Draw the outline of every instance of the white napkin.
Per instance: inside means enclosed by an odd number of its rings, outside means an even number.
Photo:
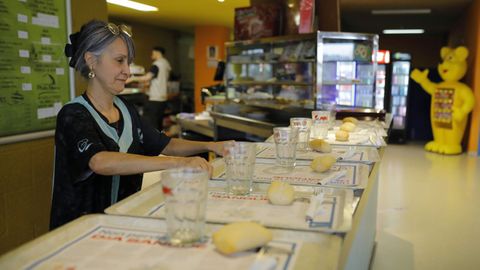
[[[318,184],[323,185],[327,184],[332,181],[334,181],[341,178],[345,176],[347,172],[346,170],[342,170],[332,173],[324,178],[318,182]]]
[[[321,193],[317,195],[312,195],[310,198],[310,203],[308,209],[307,207],[306,216],[306,220],[309,221],[313,221],[315,217],[317,214],[318,208],[322,203],[324,198],[324,194],[322,193]]]
[[[355,148],[351,148],[346,151],[346,152],[342,154],[337,157],[337,161],[347,160],[355,155],[356,151],[356,149]]]
[[[326,227],[333,227],[335,222],[334,223],[335,216],[334,218],[335,204],[336,196],[332,197],[325,197],[322,192],[321,194],[311,196],[310,200],[310,204],[306,212],[305,216],[306,220],[310,225],[312,227],[319,227],[317,226]]]
[[[273,270],[276,268],[277,264],[277,262],[275,258],[270,256],[264,255],[263,254],[257,256],[253,264],[251,265],[250,270]]]

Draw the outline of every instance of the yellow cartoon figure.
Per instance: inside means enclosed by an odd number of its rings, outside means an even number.
[[[438,83],[433,83],[428,78],[428,70],[421,71],[417,69],[413,70],[410,76],[413,80],[420,84],[425,91],[431,95],[431,109],[430,111],[432,128],[434,140],[429,142],[425,146],[425,150],[445,154],[458,154],[462,152],[461,143],[467,122],[467,117],[474,107],[474,96],[471,89],[466,85],[458,81],[465,75],[467,68],[466,59],[468,55],[468,49],[462,46],[455,49],[444,47],[441,50],[441,55],[443,62],[438,65],[438,70],[440,77],[445,81]]]

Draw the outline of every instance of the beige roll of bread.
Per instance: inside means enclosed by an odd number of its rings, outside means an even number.
[[[213,242],[219,252],[228,255],[238,252],[247,250],[265,245],[273,239],[273,233],[261,225],[253,222],[236,222],[224,226],[214,233],[212,237]]]
[[[335,137],[337,141],[348,141],[349,137],[349,133],[348,132],[343,130],[340,130],[335,133]]]
[[[267,197],[270,203],[276,205],[291,205],[294,200],[294,188],[289,183],[281,181],[273,180],[275,181],[272,181],[267,191]]]
[[[311,168],[316,172],[324,172],[330,169],[336,161],[336,159],[334,156],[330,155],[325,155],[327,156],[321,156],[314,158],[311,164]]]
[[[329,143],[322,139],[314,139],[310,141],[309,140],[309,144],[310,148],[316,151],[324,153],[330,153],[332,150],[331,146]]]
[[[344,117],[346,118],[342,119],[343,123],[350,122],[356,125],[358,124],[358,120],[354,117]]]
[[[343,123],[340,127],[340,130],[347,131],[347,132],[351,132],[355,130],[356,126],[354,123],[348,122]]]

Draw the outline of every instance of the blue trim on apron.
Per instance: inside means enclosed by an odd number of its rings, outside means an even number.
[[[123,102],[119,98],[115,96],[113,101],[115,105],[119,108],[123,118],[124,123],[122,132],[120,138],[115,128],[111,127],[85,99],[83,96],[79,96],[68,103],[78,103],[84,106],[88,110],[95,120],[100,127],[103,133],[117,143],[119,147],[119,152],[126,153],[131,145],[133,141],[132,128],[132,122],[131,117],[127,108]],[[118,198],[119,186],[120,177],[121,176],[117,175],[112,176],[111,200],[111,204],[117,203]]]

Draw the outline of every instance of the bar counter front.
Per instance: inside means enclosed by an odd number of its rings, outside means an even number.
[[[338,120],[326,139],[332,146],[331,154],[337,157],[337,161],[329,171],[322,173],[313,173],[309,166],[313,159],[324,154],[312,151],[297,151],[296,169],[286,175],[275,173],[274,145],[269,137],[264,143],[256,143],[257,151],[252,194],[243,196],[234,196],[225,192],[225,163],[221,157],[212,161],[214,172],[208,186],[206,240],[188,247],[172,247],[165,242],[166,229],[162,185],[160,181],[107,208],[104,214],[86,215],[19,247],[0,257],[0,269],[258,269],[368,269],[374,252],[376,225],[378,185],[378,172],[385,145],[385,123],[377,121],[360,121],[350,142],[336,142],[333,134],[342,122]],[[267,244],[268,248],[249,250],[229,256],[222,255],[215,248],[210,236],[224,225],[235,221],[256,221],[273,232],[273,240]],[[295,189],[295,202],[288,206],[271,205],[266,198],[266,191],[272,180],[288,181]],[[321,193],[324,215],[320,221],[307,220],[305,214],[313,200]]]

